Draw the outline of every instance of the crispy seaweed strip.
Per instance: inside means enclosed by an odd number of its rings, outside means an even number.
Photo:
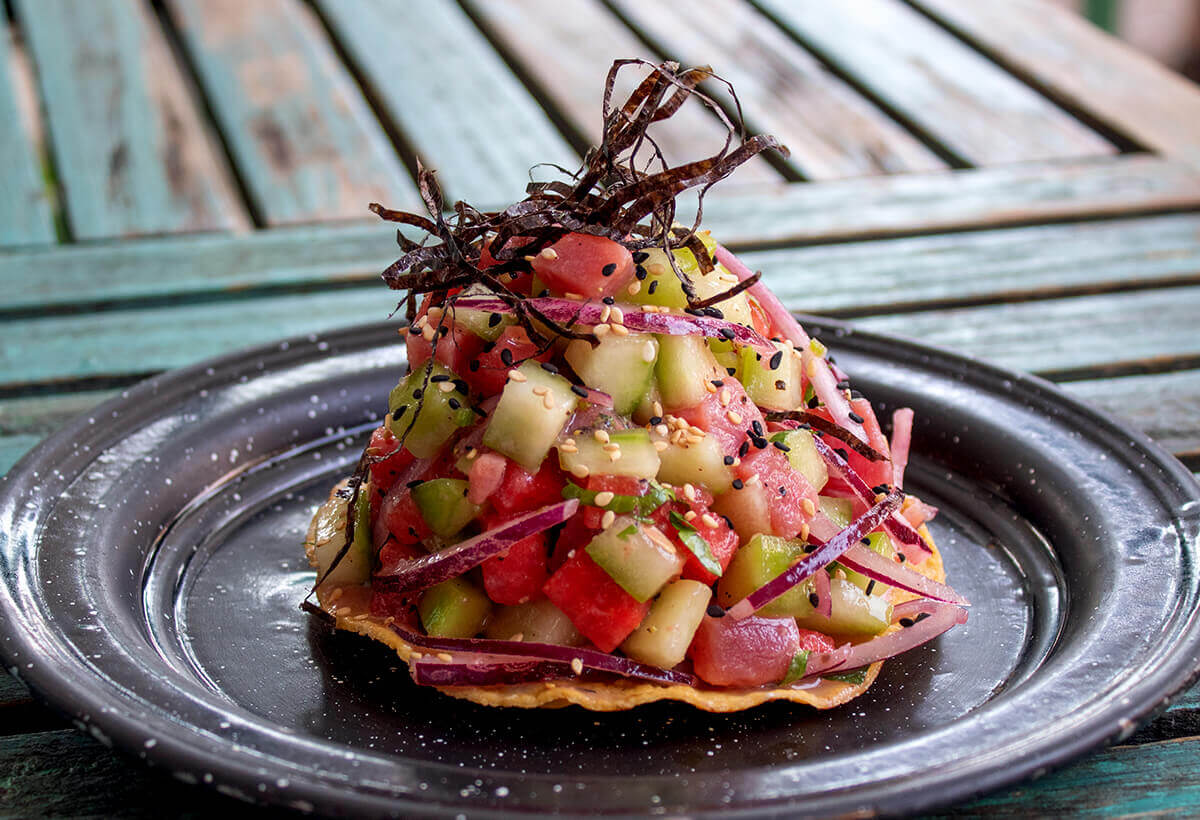
[[[809,411],[795,410],[771,412],[764,415],[768,421],[794,421],[806,424],[821,433],[826,434],[843,442],[857,453],[871,461],[888,461],[888,457],[871,447],[849,431],[823,417]]]

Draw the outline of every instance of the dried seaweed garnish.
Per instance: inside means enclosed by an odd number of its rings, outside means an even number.
[[[801,410],[766,412],[765,417],[767,421],[795,421],[806,424],[819,432],[838,439],[844,443],[856,452],[871,461],[888,461],[888,457],[876,450],[849,431],[817,414],[810,411]]]

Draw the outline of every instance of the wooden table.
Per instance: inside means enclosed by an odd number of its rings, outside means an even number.
[[[1070,393],[1126,419],[1197,470],[1200,450],[1200,90],[1076,18],[1031,0],[962,3],[957,0],[676,0],[670,5],[627,0],[425,0],[421,4],[363,0],[13,0],[0,47],[0,319],[5,324],[0,389],[0,470],[66,420],[145,376],[256,343],[384,318],[391,305],[376,276],[396,255],[392,231],[366,214],[368,200],[413,208],[415,157],[437,169],[448,196],[496,207],[521,196],[528,168],[539,161],[573,166],[598,130],[601,79],[613,57],[637,55],[711,64],[736,85],[750,129],[777,134],[793,151],[788,161],[754,160],[706,202],[707,224],[796,309],[852,318],[864,328],[916,338],[1057,381]],[[6,675],[0,678],[0,814],[161,816],[166,805],[186,814],[236,809],[226,798],[175,783],[74,731]],[[951,814],[1200,812],[1200,689],[1193,690],[1131,739],[1038,780],[958,806]],[[664,145],[671,158],[700,155],[721,137],[716,120],[697,108]]]

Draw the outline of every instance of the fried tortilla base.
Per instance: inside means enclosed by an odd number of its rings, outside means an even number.
[[[437,687],[442,693],[484,705],[529,708],[558,708],[574,704],[593,711],[619,711],[658,701],[680,701],[709,712],[733,712],[751,708],[770,701],[788,701],[825,709],[840,706],[864,693],[878,677],[882,661],[868,666],[864,682],[857,684],[821,679],[814,683],[774,688],[718,688],[621,680],[609,682],[575,682],[570,679],[499,686],[465,686]],[[419,658],[422,650],[406,642],[390,628],[385,620],[369,614],[370,590],[368,586],[323,586],[315,592],[320,607],[334,617],[337,628],[361,634],[390,646],[406,664],[415,653]],[[919,531],[934,552],[929,558],[912,568],[937,581],[945,582],[942,559],[924,526]],[[314,519],[304,543],[310,564],[314,566],[317,532]],[[890,594],[894,603],[918,597],[892,589]],[[332,488],[331,497],[343,486],[344,482]],[[902,628],[893,624],[892,631]]]

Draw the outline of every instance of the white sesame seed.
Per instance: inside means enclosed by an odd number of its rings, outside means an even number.
[[[812,500],[808,498],[804,498],[802,502],[802,506],[806,514],[810,516],[814,515],[816,511],[816,507]]]
[[[660,453],[664,451],[670,446],[668,442],[662,439],[654,440],[653,447]]]
[[[609,458],[612,463],[620,459],[622,455],[620,449],[616,449],[609,452]]]
[[[572,660],[570,665],[573,672],[577,675],[582,674],[583,668],[583,663],[581,659],[577,657]]]
[[[612,525],[615,520],[615,512],[609,510],[604,513],[601,520],[601,525],[602,529],[607,529],[612,526]]]
[[[807,541],[810,533],[810,525],[806,523],[802,525],[799,535],[802,541]]]
[[[559,446],[560,453],[561,451],[566,453],[573,454],[578,452],[578,448],[574,443],[565,442]]]
[[[598,338],[602,337],[610,332],[610,327],[608,324],[602,323],[594,327],[593,332]]]
[[[593,437],[598,441],[604,444],[610,443],[610,436],[608,432],[602,429],[598,429],[593,432]]]
[[[466,453],[466,457],[469,461],[475,459],[478,455],[478,451],[475,447],[470,447]]]
[[[646,363],[653,362],[656,358],[657,354],[654,342],[648,341],[643,344],[641,359]]]
[[[624,324],[624,315],[622,309],[616,306],[612,306],[610,315],[613,322],[619,324]]]
[[[518,632],[509,637],[510,641],[518,642],[523,641],[524,636],[522,632]]]
[[[743,419],[742,416],[735,411],[731,410],[726,412],[726,417],[729,422],[736,425],[742,423]]]
[[[683,516],[685,520],[690,522],[696,518],[698,514],[693,510],[688,510]]]
[[[570,472],[577,477],[582,478],[587,478],[590,472],[587,466],[581,464],[577,464],[570,468]]]
[[[655,416],[663,416],[663,406],[659,401],[655,401],[652,408]]]
[[[683,495],[690,501],[696,501],[696,491],[694,486],[690,483],[685,483],[683,486]]]
[[[669,432],[669,429],[666,424],[659,424],[654,427],[655,432],[662,436],[667,436]]]
[[[600,322],[604,323],[608,322],[611,315],[612,310],[611,306],[605,305],[601,312],[600,318]]]
[[[508,378],[515,382],[527,382],[527,377],[518,370],[513,369],[508,372]]]
[[[611,503],[615,499],[615,494],[610,491],[604,491],[597,493],[594,500],[596,506],[604,507]]]
[[[641,288],[641,283],[635,280],[627,286],[626,291],[629,295],[636,295],[640,292]]]
[[[537,386],[532,389],[532,394],[540,396],[544,396],[549,393],[549,389],[545,386]]]
[[[614,452],[620,450],[620,445],[614,442],[610,442],[610,443],[602,445],[602,449],[607,452]]]
[[[428,342],[432,342],[436,334],[435,328],[429,325],[425,325],[421,332],[424,339]]]
[[[610,324],[609,327],[614,334],[621,336],[628,336],[630,331],[622,324]]]
[[[453,392],[456,388],[453,382],[446,381],[448,382],[440,382],[438,385],[439,390],[444,393]]]
[[[555,407],[555,403],[552,397],[548,394],[543,396],[543,407],[547,410],[553,410]]]
[[[454,658],[448,653],[442,652],[438,653],[436,657],[440,660],[447,662],[451,662]]]
[[[718,527],[718,520],[710,514],[706,513],[701,516],[701,520],[705,526],[711,529],[714,529]]]
[[[539,255],[544,259],[552,261],[558,259],[558,254],[553,248],[547,247],[542,250]]]
[[[722,407],[727,407],[732,399],[729,388],[722,388],[719,397],[719,401]]]

